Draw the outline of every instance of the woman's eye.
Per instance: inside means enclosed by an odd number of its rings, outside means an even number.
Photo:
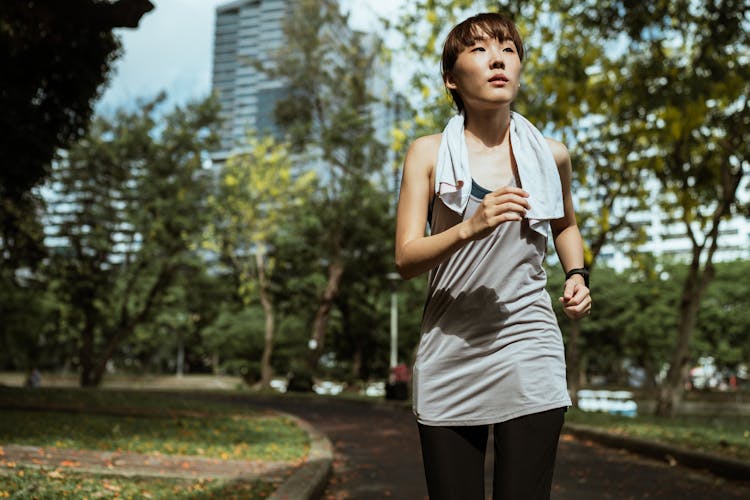
[[[479,51],[483,51],[485,50],[484,47],[478,46],[476,47],[475,47],[471,50],[472,52]]]
[[[511,47],[507,47],[503,50],[506,52],[508,52],[513,53],[514,51],[515,50]]]

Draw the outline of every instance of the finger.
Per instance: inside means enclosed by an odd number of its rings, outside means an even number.
[[[525,207],[512,203],[508,203],[504,204],[491,207],[484,208],[484,217],[489,220],[499,218],[506,214],[515,214],[514,219],[522,218],[526,215],[527,211]]]
[[[575,290],[574,295],[572,300],[578,303],[582,303],[586,302],[587,297],[590,304],[590,292],[588,288],[583,285],[578,285]]]
[[[495,227],[505,222],[518,221],[523,221],[523,214],[516,212],[509,211],[497,215],[490,218],[488,221],[489,226]]]
[[[576,309],[568,309],[568,315],[573,318],[581,318],[587,316],[589,313],[590,309],[587,308],[582,310]]]
[[[514,203],[527,209],[530,209],[530,205],[528,201],[525,197],[520,196],[516,194],[503,194],[505,195],[495,196],[490,198],[490,202],[498,205],[506,203]]]
[[[564,310],[569,317],[573,317],[577,318],[582,317],[587,315],[591,309],[591,299],[585,299],[583,303],[577,304],[573,304],[569,303],[564,306]]]
[[[514,186],[503,186],[491,192],[492,195],[515,194],[524,198],[529,197],[529,193],[522,189]]]
[[[574,296],[577,284],[571,281],[566,281],[563,296],[565,298],[566,302],[570,301]]]

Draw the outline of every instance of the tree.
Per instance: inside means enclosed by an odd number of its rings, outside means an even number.
[[[695,347],[696,355],[694,359],[703,356],[712,356],[718,368],[736,372],[740,364],[750,359],[750,337],[747,333],[750,329],[750,284],[747,280],[737,279],[738,276],[747,276],[750,271],[750,261],[736,261],[716,264],[716,279],[707,291],[705,297],[701,302],[696,324],[697,333]]]
[[[264,332],[264,347],[261,362],[261,386],[268,387],[272,378],[271,358],[273,350],[275,323],[274,303],[272,289],[276,264],[275,259],[269,251],[279,231],[289,231],[291,224],[292,208],[305,203],[315,185],[315,175],[313,171],[294,178],[292,172],[292,163],[286,144],[279,144],[270,136],[257,138],[250,134],[247,141],[246,152],[232,155],[222,167],[217,192],[209,201],[215,216],[209,230],[208,247],[217,251],[232,271],[238,284],[237,293],[247,307],[257,297],[260,301],[265,319]]]
[[[29,191],[49,176],[51,163],[59,149],[68,147],[85,133],[92,115],[94,103],[108,78],[113,62],[120,54],[120,44],[112,30],[116,27],[137,27],[140,17],[154,7],[148,0],[120,0],[112,3],[94,0],[75,0],[63,2],[51,0],[9,1],[0,3],[0,67],[5,68],[0,74],[0,123],[0,156],[3,160],[0,176],[0,244],[3,266],[32,266],[42,259],[42,239],[35,216],[40,212],[41,200]]]
[[[138,325],[152,316],[176,275],[196,265],[195,248],[206,222],[207,179],[203,164],[217,140],[210,130],[217,124],[218,108],[214,100],[190,104],[184,108],[176,108],[162,119],[157,117],[158,98],[132,113],[120,112],[112,121],[102,118],[96,119],[90,132],[70,149],[55,166],[50,189],[51,210],[46,214],[56,242],[46,271],[61,301],[67,304],[64,321],[78,339],[78,359],[82,386],[95,386],[101,382],[107,362]]]
[[[342,280],[361,251],[362,234],[369,217],[373,215],[363,202],[370,193],[371,185],[388,185],[378,179],[385,162],[385,147],[377,140],[372,115],[372,107],[376,101],[368,84],[374,71],[378,71],[380,42],[371,36],[350,30],[336,0],[302,0],[295,3],[284,27],[286,42],[267,65],[257,63],[266,73],[286,81],[289,97],[278,102],[276,113],[277,124],[288,134],[294,150],[305,155],[318,171],[322,181],[312,204],[317,208],[322,236],[312,244],[319,250],[315,263],[318,272],[324,273],[324,282],[317,291],[317,309],[312,320],[310,364],[313,369],[324,351],[326,330],[331,312],[340,293]],[[388,217],[388,212],[374,216]]]
[[[0,78],[0,106],[3,110],[0,126],[4,132],[0,141],[0,153],[6,164],[0,172],[0,197],[17,196],[27,191],[45,177],[56,151],[69,145],[84,134],[93,111],[92,105],[107,79],[113,63],[120,54],[120,42],[111,30],[116,27],[136,28],[142,15],[154,8],[148,0],[121,0],[111,3],[94,0],[77,0],[62,2],[50,0],[4,2],[0,8],[0,65],[6,69]]]
[[[613,4],[593,1],[570,3],[571,10],[580,17],[582,25],[599,33],[603,41],[612,44],[626,36],[627,51],[612,50],[603,64],[602,78],[618,91],[617,100],[622,104],[623,112],[615,116],[628,139],[619,141],[619,151],[628,151],[629,161],[642,170],[652,172],[660,187],[659,206],[669,218],[666,222],[667,229],[674,232],[680,226],[691,243],[689,263],[676,313],[679,319],[675,344],[666,380],[661,387],[656,412],[660,415],[672,415],[680,399],[691,361],[691,345],[700,303],[715,275],[713,260],[719,244],[719,231],[722,221],[743,210],[737,198],[738,190],[747,171],[750,139],[750,104],[746,96],[750,93],[750,63],[745,56],[750,48],[750,2],[733,0],[698,3],[685,0],[649,3],[617,2]]]
[[[8,269],[0,269],[0,335],[0,370],[27,370],[35,367],[39,369],[52,368],[60,355],[64,353],[57,338],[58,319],[56,313],[57,305],[46,284],[35,276],[28,276],[19,280],[13,271]]]

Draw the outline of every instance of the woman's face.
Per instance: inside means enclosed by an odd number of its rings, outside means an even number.
[[[457,57],[455,65],[446,78],[446,87],[459,93],[467,109],[481,109],[498,107],[502,105],[507,105],[514,100],[518,92],[522,65],[515,43],[509,39],[501,42],[494,38],[485,37],[478,40],[472,45],[465,47]]]

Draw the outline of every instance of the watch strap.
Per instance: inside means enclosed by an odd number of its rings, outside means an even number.
[[[584,268],[575,268],[566,272],[565,277],[566,281],[572,276],[578,274],[583,276],[585,285],[588,289],[589,285],[589,271]]]

